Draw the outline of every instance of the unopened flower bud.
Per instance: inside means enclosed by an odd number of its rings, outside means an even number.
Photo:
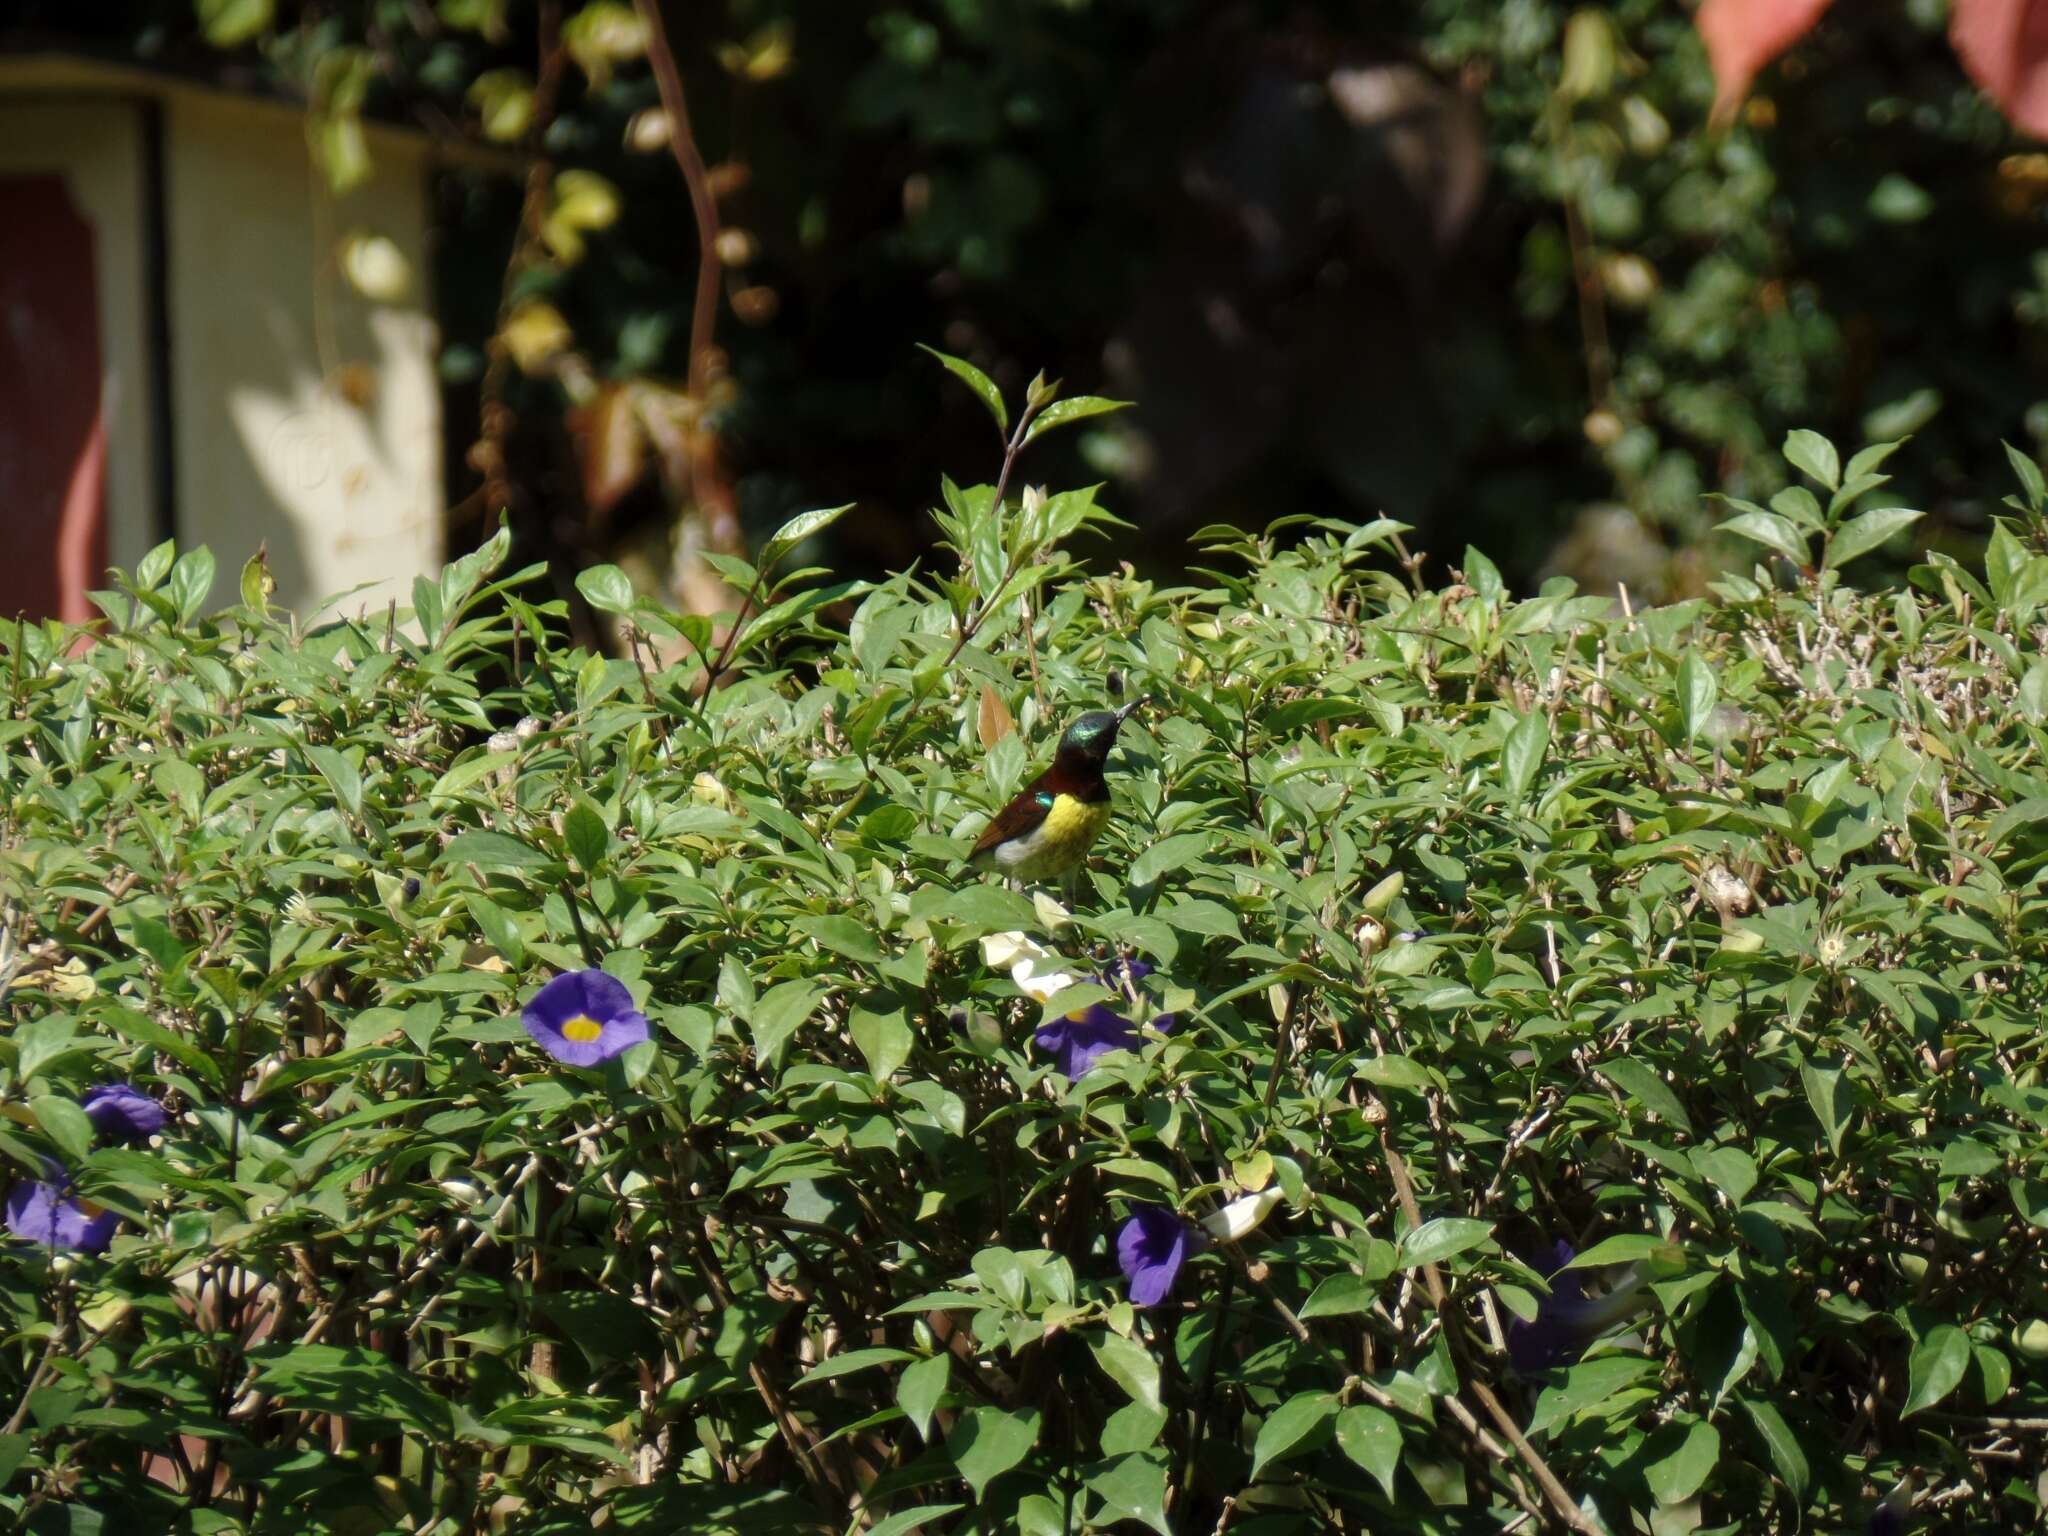
[[[1232,1201],[1220,1210],[1203,1219],[1201,1224],[1205,1232],[1219,1241],[1232,1242],[1238,1241],[1256,1229],[1282,1200],[1282,1192],[1277,1184]]]

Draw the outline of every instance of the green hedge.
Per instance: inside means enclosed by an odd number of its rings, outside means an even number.
[[[1458,1531],[1756,1531],[1861,1527],[1886,1495],[1930,1529],[2034,1523],[2047,1408],[2041,882],[2048,860],[2048,560],[2025,508],[1980,576],[1938,561],[1899,594],[1860,594],[1835,571],[1867,538],[1832,447],[1794,438],[1814,493],[1744,525],[1778,553],[1704,602],[1638,612],[1560,588],[1517,602],[1479,554],[1438,590],[1403,568],[1398,524],[1216,533],[1201,586],[1166,588],[1082,569],[1063,551],[1105,518],[1086,491],[1008,504],[946,487],[954,566],[837,588],[770,576],[736,632],[653,610],[607,567],[579,584],[620,626],[617,656],[568,651],[537,572],[499,573],[503,538],[390,611],[304,628],[266,605],[261,564],[210,614],[211,557],[162,549],[110,595],[96,645],[50,626],[7,626],[0,654],[5,1013],[0,1134],[23,1218],[35,1180],[71,1180],[63,1242],[112,1229],[100,1254],[15,1240],[0,1271],[0,1469],[6,1505],[33,1531]],[[1114,820],[1072,890],[1013,892],[960,859],[1075,711],[1150,692],[1113,758]],[[651,1038],[587,1068],[557,1062],[520,1014],[550,977],[600,967],[625,984]],[[1033,1035],[1096,1005],[1146,1028],[1070,1082]],[[1168,1296],[1135,1308],[1118,1258],[1121,1244],[1184,1255]],[[1024,996],[1008,965],[1031,942],[1078,984]],[[1195,1224],[1235,1202],[1242,1237],[1203,1241]],[[825,513],[763,556],[782,564]]]

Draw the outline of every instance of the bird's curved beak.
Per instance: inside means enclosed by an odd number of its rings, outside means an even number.
[[[1135,698],[1115,711],[1116,720],[1119,727],[1132,714],[1145,704],[1155,702],[1153,696],[1146,694]]]

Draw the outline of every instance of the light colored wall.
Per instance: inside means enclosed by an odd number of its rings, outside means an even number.
[[[95,100],[0,99],[0,173],[62,175],[75,206],[94,228],[95,274],[104,375],[102,407],[107,436],[106,506],[109,561],[130,570],[157,540],[158,517],[154,504],[153,422],[149,365],[144,230],[143,108],[134,100],[109,95]],[[104,585],[103,575],[96,573],[92,585]]]
[[[368,583],[340,606],[344,612],[380,611],[393,596],[405,606],[413,576],[438,570],[443,550],[442,427],[427,269],[424,149],[388,137],[375,145],[376,171],[369,184],[336,201],[315,174],[299,123],[269,108],[214,94],[178,94],[166,101],[168,258],[179,542],[206,543],[229,574],[266,539],[280,601],[310,616],[322,598]],[[397,303],[372,303],[347,284],[336,263],[339,242],[356,227],[391,238],[411,264],[411,291]]]

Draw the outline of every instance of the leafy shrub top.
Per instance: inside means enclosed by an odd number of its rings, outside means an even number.
[[[1494,1531],[1521,1506],[1537,1528],[1753,1531],[1853,1524],[1909,1476],[1950,1523],[2031,1520],[2042,1454],[2047,1093],[2040,1084],[2048,556],[2002,530],[1984,580],[1939,559],[1897,595],[1858,594],[1819,559],[1724,581],[1717,600],[1640,612],[1557,585],[1517,602],[1478,554],[1440,591],[1401,579],[1398,524],[1217,533],[1205,585],[1169,588],[1079,569],[1063,549],[1104,515],[1085,491],[1002,504],[949,486],[943,522],[961,569],[833,588],[728,571],[761,605],[730,633],[651,608],[604,568],[581,587],[620,622],[619,656],[566,651],[531,571],[500,575],[501,541],[416,590],[412,609],[302,628],[267,607],[256,562],[235,606],[209,615],[210,556],[160,550],[103,602],[112,622],[88,650],[54,628],[9,628],[0,658],[6,1009],[0,1146],[25,1181],[55,1164],[121,1225],[103,1256],[14,1247],[3,1270],[6,1500],[36,1528],[220,1531],[948,1530]],[[1119,691],[1155,693],[1112,759],[1115,817],[1071,892],[1014,892],[959,861],[1070,715]],[[600,967],[626,984],[653,1037],[586,1069],[556,1062],[521,1025],[521,1007],[552,974]],[[146,1145],[99,1144],[76,1100],[118,1079],[165,1103],[172,1120]],[[1075,1082],[1033,1035],[1100,1004],[1133,1026]],[[1118,1250],[1129,1239],[1184,1249],[1159,1304],[1134,1308]],[[1071,968],[1031,996],[1007,966],[1027,940]]]

